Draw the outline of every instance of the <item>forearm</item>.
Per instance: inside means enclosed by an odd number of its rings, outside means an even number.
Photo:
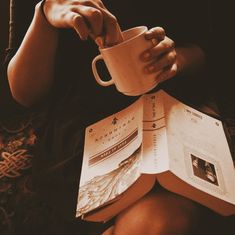
[[[205,65],[206,61],[204,52],[201,48],[197,46],[192,44],[187,44],[189,45],[179,46],[181,47],[176,47],[177,57],[177,59],[178,73],[185,74],[191,74],[196,72],[202,69]]]
[[[39,101],[42,97],[46,95],[50,88],[53,81],[54,75],[54,69],[55,57],[58,41],[58,33],[56,29],[47,22],[42,13],[38,4],[35,9],[34,17],[20,47],[15,55],[10,62],[8,66],[8,78],[11,91],[14,98],[20,103],[25,106],[29,106]]]

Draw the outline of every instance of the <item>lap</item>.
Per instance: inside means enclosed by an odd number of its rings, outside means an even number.
[[[113,227],[106,231],[103,235],[107,235],[116,234],[120,235],[137,234],[147,234],[151,235],[160,234],[172,234],[176,235],[191,234],[189,235],[198,234],[207,234],[213,232],[213,234],[220,234],[222,227],[220,224],[223,218],[206,208],[190,200],[176,194],[170,192],[164,189],[158,184],[154,189],[144,197],[118,215],[116,219]]]

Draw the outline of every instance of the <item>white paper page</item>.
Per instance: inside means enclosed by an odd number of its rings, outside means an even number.
[[[77,216],[79,216],[114,199],[118,195],[125,191],[129,186],[135,182],[140,175],[141,148],[142,140],[142,124],[143,110],[142,99],[140,99],[127,108],[102,120],[101,121],[90,126],[86,129],[86,133],[83,160],[77,209]]]
[[[144,96],[144,106],[143,129],[143,153],[142,170],[141,168],[142,173],[159,173],[165,171],[169,169],[169,164],[167,146],[165,119],[164,108],[162,103],[161,92],[156,92],[158,93],[148,94]]]
[[[170,170],[180,178],[197,188],[231,203],[235,203],[235,173],[232,159],[221,122],[177,101],[166,94],[164,94],[165,98],[164,101],[166,116],[167,134],[168,148],[170,160]]]

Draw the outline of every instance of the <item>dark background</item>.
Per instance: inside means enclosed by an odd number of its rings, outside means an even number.
[[[9,14],[9,0],[1,0],[0,3],[0,58],[1,62],[2,62],[4,55],[5,48],[7,48],[8,42],[8,32]]]
[[[220,104],[221,109],[225,112],[225,116],[234,117],[235,109],[235,100],[234,96],[235,92],[233,79],[235,79],[235,44],[234,33],[235,29],[234,22],[234,9],[232,5],[232,1],[210,1],[210,17],[211,47],[213,50],[210,54],[212,55],[211,62],[211,86],[215,87],[217,98]],[[9,0],[0,0],[0,62],[2,62],[5,54],[5,50],[8,44],[8,35],[9,13]],[[235,226],[234,225],[234,221],[235,217],[233,216],[231,219],[231,225]]]

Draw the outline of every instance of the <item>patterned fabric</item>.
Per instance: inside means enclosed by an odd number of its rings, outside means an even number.
[[[34,191],[32,181],[32,170],[33,152],[35,148],[37,140],[37,137],[34,126],[36,119],[37,118],[33,115],[26,117],[18,117],[14,118],[14,121],[10,120],[0,122],[0,235],[8,234],[6,235],[15,234],[43,234],[42,230],[43,226],[38,226],[46,223],[44,222],[39,222],[46,219],[51,212],[40,200],[38,200]],[[38,233],[33,232],[34,230]]]
[[[32,127],[28,125],[24,126],[18,130],[11,130],[3,125],[1,127],[2,129],[0,138],[0,151],[1,155],[0,170],[0,179],[7,178],[15,178],[21,176],[24,172],[31,168],[32,164],[32,155],[29,150],[35,145],[36,140],[36,136]],[[5,189],[1,186],[1,190]]]
[[[67,234],[71,235],[75,234],[88,235],[97,235],[100,231],[104,229],[102,224],[94,223],[89,223],[81,221],[66,221],[59,217],[55,210],[37,194],[33,182],[33,165],[39,139],[38,131],[44,122],[45,119],[43,115],[35,114],[20,116],[4,121],[0,120],[0,235],[52,235],[50,234],[63,235]]]

